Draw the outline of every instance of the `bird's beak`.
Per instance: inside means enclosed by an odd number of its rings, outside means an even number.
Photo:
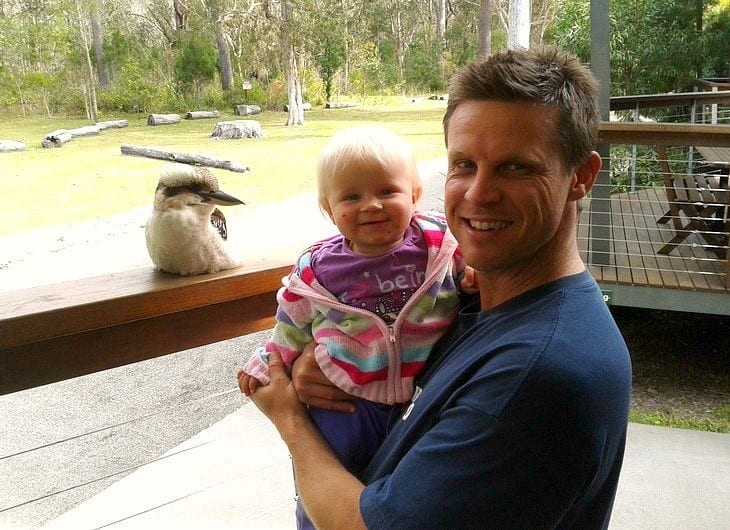
[[[203,198],[204,202],[211,203],[224,206],[245,204],[244,202],[220,190],[215,192],[200,192],[199,195]]]

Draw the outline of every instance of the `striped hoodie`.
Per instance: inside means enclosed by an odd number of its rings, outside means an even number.
[[[351,395],[379,403],[392,404],[407,401],[413,393],[413,380],[422,370],[434,344],[447,330],[457,315],[459,303],[456,278],[465,268],[455,239],[448,229],[444,218],[438,214],[416,213],[413,218],[422,232],[428,249],[428,258],[424,282],[406,303],[393,324],[388,325],[374,313],[341,303],[317,281],[310,262],[319,245],[314,245],[302,254],[277,294],[278,308],[272,338],[251,357],[243,370],[265,384],[269,384],[268,353],[274,351],[280,353],[285,363],[290,366],[312,339],[317,341],[315,356],[325,375],[336,385]]]

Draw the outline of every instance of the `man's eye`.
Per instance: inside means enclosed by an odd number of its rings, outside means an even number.
[[[520,176],[528,174],[531,170],[530,166],[516,162],[511,163],[507,163],[502,165],[500,169],[503,174],[509,175]]]
[[[473,169],[476,165],[471,161],[465,160],[463,161],[455,162],[454,167],[460,170],[469,170]]]

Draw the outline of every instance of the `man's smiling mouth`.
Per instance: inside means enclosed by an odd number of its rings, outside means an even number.
[[[504,229],[511,225],[511,223],[506,221],[483,221],[469,220],[469,225],[473,228],[477,230],[499,230]]]

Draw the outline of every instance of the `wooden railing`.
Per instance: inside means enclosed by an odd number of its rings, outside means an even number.
[[[269,328],[273,325],[276,289],[291,266],[287,263],[269,263],[267,268],[250,269],[244,268],[214,274],[184,278],[155,272],[151,268],[0,294],[0,395],[131,363]],[[730,147],[730,126],[632,123],[602,123],[600,131],[602,141],[608,143],[659,145],[700,145]]]
[[[272,327],[275,308],[275,294],[291,265],[272,265],[269,269],[257,270],[237,269],[203,276],[182,277],[156,272],[151,268],[137,270],[0,294],[0,395],[123,365],[246,334]]]

